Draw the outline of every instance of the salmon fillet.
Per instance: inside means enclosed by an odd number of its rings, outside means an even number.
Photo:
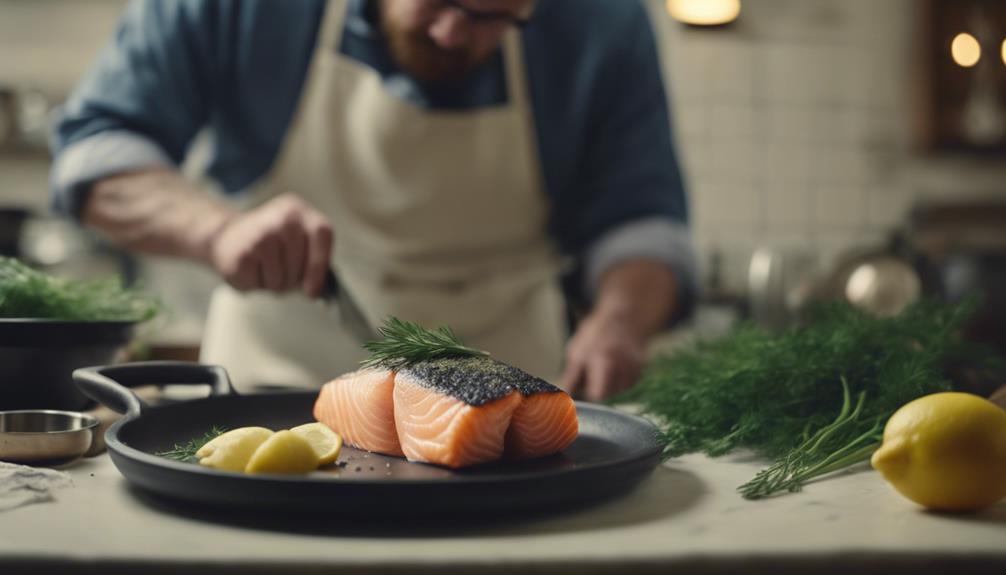
[[[515,459],[542,457],[565,449],[577,438],[578,426],[575,404],[566,392],[516,368],[492,359],[468,357],[432,360],[411,365],[396,373],[386,369],[363,369],[342,376],[324,385],[314,406],[314,417],[341,435],[347,444],[365,450],[456,468],[497,460],[504,456]]]
[[[393,395],[395,384],[395,373],[385,369],[362,369],[342,376],[325,384],[322,388],[313,410],[314,417],[342,436],[345,443],[364,450],[398,456],[404,455],[396,430]]]
[[[500,459],[504,450],[504,438],[514,411],[521,402],[520,393],[501,375],[506,365],[486,358],[459,358],[421,362],[399,372],[395,377],[394,405],[398,437],[407,459],[457,468]]]
[[[575,404],[569,395],[557,387],[525,373],[526,377],[516,380],[515,385],[523,399],[512,415],[511,423],[505,437],[505,453],[508,458],[521,459],[542,457],[562,451],[571,445],[578,436],[578,421]]]

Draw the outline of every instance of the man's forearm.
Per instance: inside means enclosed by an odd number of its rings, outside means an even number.
[[[679,288],[675,274],[667,264],[652,260],[631,260],[616,265],[606,272],[601,280],[593,313],[618,319],[625,323],[634,335],[643,340],[647,339],[665,327],[679,305]]]
[[[180,174],[163,168],[114,176],[100,180],[93,184],[81,214],[84,222],[98,230],[113,243],[128,250],[147,254],[180,257],[208,264],[211,259],[210,249],[214,238],[234,215],[235,211],[195,188]]]

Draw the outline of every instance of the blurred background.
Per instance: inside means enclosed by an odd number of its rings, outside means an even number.
[[[1006,1],[984,0],[647,0],[661,43],[678,144],[692,207],[692,224],[701,259],[705,297],[690,328],[710,334],[745,316],[770,326],[793,322],[810,301],[842,296],[886,314],[925,292],[952,300],[975,290],[985,294],[985,309],[974,332],[1006,349],[1000,329],[1006,306]],[[164,298],[174,313],[148,336],[153,345],[185,349],[198,344],[212,276],[194,266],[154,260],[134,261],[108,249],[70,223],[48,217],[47,120],[113,32],[123,0],[0,0],[0,253],[15,254],[54,273],[83,278],[121,271]],[[198,145],[187,169],[198,173]]]

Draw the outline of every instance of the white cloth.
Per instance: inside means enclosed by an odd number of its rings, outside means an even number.
[[[72,486],[73,482],[69,474],[64,472],[51,469],[38,468],[4,462],[0,462],[0,511],[6,511],[30,504],[50,501],[54,500],[53,491]]]

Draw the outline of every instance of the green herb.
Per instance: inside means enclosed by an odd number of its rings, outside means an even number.
[[[401,320],[390,316],[378,330],[381,338],[365,343],[364,347],[371,352],[371,356],[360,363],[364,367],[373,367],[380,366],[392,369],[398,369],[420,361],[452,357],[487,357],[489,353],[465,346],[451,328],[442,326],[434,330],[429,330],[416,323]]]
[[[15,318],[55,319],[81,321],[145,321],[154,317],[160,310],[160,304],[136,290],[122,288],[116,280],[75,281],[56,278],[34,269],[15,259],[0,256],[0,318]]]
[[[866,392],[860,392],[853,409],[848,384],[843,377],[843,402],[841,411],[834,422],[822,428],[771,466],[759,472],[752,480],[737,488],[745,498],[756,499],[784,491],[798,491],[804,483],[815,478],[868,460],[881,443],[884,420],[878,417],[868,430],[846,442],[846,430],[857,425],[866,399]]]
[[[845,304],[822,305],[808,324],[775,334],[746,324],[722,340],[700,343],[679,353],[658,358],[648,366],[639,385],[615,400],[619,402],[633,402],[663,421],[661,437],[666,458],[694,452],[717,456],[745,448],[776,462],[739,489],[746,498],[758,498],[784,491],[797,491],[807,480],[867,461],[878,443],[881,427],[897,408],[917,397],[952,388],[947,372],[960,366],[1003,373],[1003,364],[989,349],[962,340],[958,331],[977,306],[976,299],[957,305],[921,301],[894,318],[876,318]]]
[[[192,439],[182,444],[175,444],[171,450],[156,453],[156,455],[183,462],[198,462],[195,453],[207,443],[224,433],[227,429],[213,426],[210,430],[200,437]]]

